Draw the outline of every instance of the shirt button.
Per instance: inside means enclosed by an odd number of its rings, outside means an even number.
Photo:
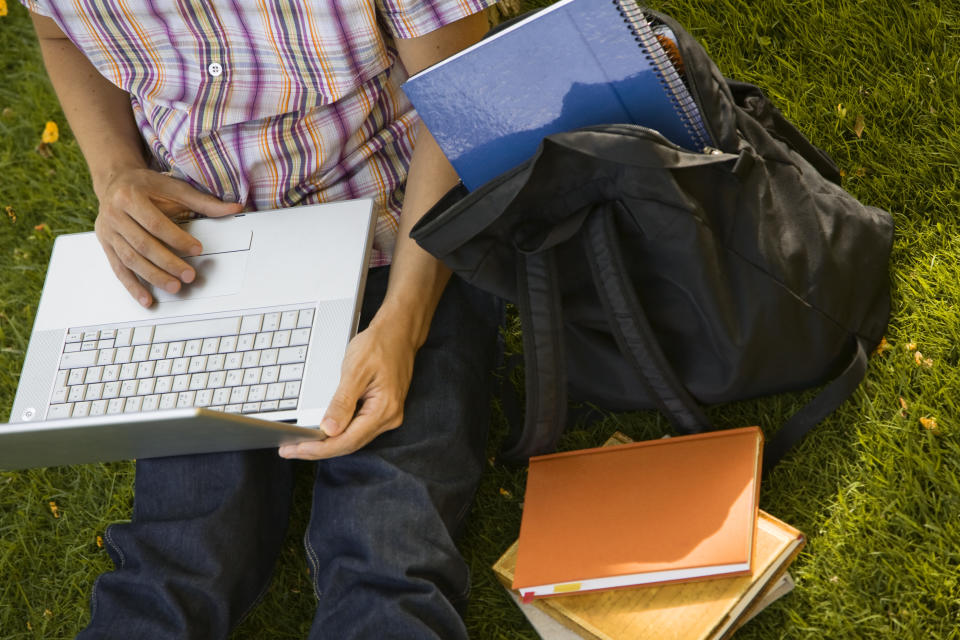
[[[208,72],[211,76],[216,77],[220,76],[223,72],[223,68],[221,64],[215,62],[208,65]]]

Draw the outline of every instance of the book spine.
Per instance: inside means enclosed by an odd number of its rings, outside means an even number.
[[[699,109],[685,85],[668,53],[660,43],[652,29],[641,7],[633,0],[611,0],[630,29],[634,37],[656,69],[661,83],[682,120],[684,127],[700,149],[711,146],[710,138],[703,124]]]

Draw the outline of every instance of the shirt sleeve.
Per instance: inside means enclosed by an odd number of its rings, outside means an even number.
[[[375,0],[378,10],[385,19],[386,24],[392,35],[397,38],[407,38],[418,37],[496,4],[497,0]]]

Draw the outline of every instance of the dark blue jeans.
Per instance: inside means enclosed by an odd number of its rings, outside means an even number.
[[[429,338],[418,353],[401,427],[383,434],[355,454],[316,463],[311,516],[305,537],[306,554],[318,602],[310,638],[466,638],[466,633],[458,611],[469,593],[469,574],[452,538],[467,512],[484,465],[492,369],[496,361],[501,304],[456,278],[449,283],[432,322]],[[91,622],[78,638],[196,638],[206,640],[224,638],[267,589],[284,538],[292,503],[293,463],[268,450],[138,460],[132,522],[110,526],[105,537],[116,569],[99,577],[93,588]],[[387,268],[370,271],[360,326],[365,326],[379,305],[386,287]]]

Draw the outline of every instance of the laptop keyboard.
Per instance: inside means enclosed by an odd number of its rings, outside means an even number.
[[[120,414],[197,407],[234,413],[261,414],[297,408],[315,310],[311,307],[260,312],[249,311],[223,317],[155,324],[89,327],[68,330],[46,419]]]

